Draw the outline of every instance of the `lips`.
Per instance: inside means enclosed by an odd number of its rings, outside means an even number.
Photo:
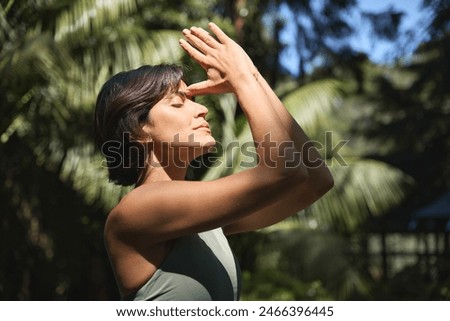
[[[206,123],[203,123],[198,126],[194,128],[194,130],[202,128],[206,128],[206,129],[210,130],[209,124],[205,122]]]

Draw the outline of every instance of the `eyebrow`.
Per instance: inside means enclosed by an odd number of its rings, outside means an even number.
[[[177,91],[176,94],[177,95],[184,99],[188,98],[187,94],[185,93],[187,92],[181,91]]]
[[[189,99],[190,100],[195,101],[195,96],[188,96],[185,91],[183,91],[179,90],[175,92],[175,96],[176,95],[182,98],[184,102],[185,99]]]

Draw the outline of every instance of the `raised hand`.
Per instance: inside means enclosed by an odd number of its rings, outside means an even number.
[[[257,71],[249,57],[241,47],[224,33],[218,26],[213,23],[209,23],[209,28],[217,38],[215,38],[202,28],[194,27],[183,30],[183,34],[187,40],[180,39],[180,44],[185,51],[206,71],[208,79],[204,81],[190,85],[187,89],[187,94],[191,96],[209,94],[218,94],[232,92],[244,82],[255,75]]]

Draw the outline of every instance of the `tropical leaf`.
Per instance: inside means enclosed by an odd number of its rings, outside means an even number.
[[[92,204],[97,203],[107,211],[117,204],[121,197],[130,190],[130,188],[120,187],[108,181],[108,175],[104,159],[95,150],[93,144],[85,144],[81,146],[69,149],[63,163],[60,174],[60,178],[64,181],[71,183],[75,191],[83,195],[87,204]]]
[[[298,281],[307,282],[311,282],[319,280],[323,286],[335,299],[342,300],[348,299],[352,295],[357,294],[361,297],[368,297],[369,293],[367,281],[350,259],[348,250],[350,246],[349,242],[341,236],[327,231],[313,230],[302,228],[298,227],[276,232],[270,232],[268,236],[270,241],[263,252],[257,259],[261,266],[275,270]],[[269,259],[272,261],[269,265],[264,262]]]
[[[173,63],[180,60],[182,53],[178,43],[178,37],[177,32],[169,31],[153,31],[147,40],[140,41],[132,37],[126,41],[118,43],[112,49],[107,45],[84,51],[83,64],[72,62],[67,72],[70,77],[62,90],[64,90],[67,104],[70,108],[77,109],[81,108],[84,112],[92,113],[92,109],[95,104],[96,96],[104,82],[114,73],[147,64],[154,65],[162,63]]]
[[[69,41],[73,43],[82,41],[96,32],[103,29],[107,25],[111,25],[137,11],[137,1],[133,0],[119,0],[115,1],[97,0],[78,0],[73,3],[72,6],[60,14],[56,21],[55,41],[60,42],[64,42]]]
[[[285,106],[295,119],[299,122],[306,133],[314,139],[318,136],[325,130],[332,130],[334,124],[332,116],[342,101],[342,93],[341,89],[342,85],[339,81],[332,79],[324,79],[309,83],[292,92],[282,99]]]
[[[0,133],[2,137],[2,142],[6,142],[10,136],[17,132],[23,138],[26,134],[28,128],[44,136],[49,131],[65,130],[71,116],[65,101],[66,84],[68,80],[66,72],[70,59],[56,47],[48,33],[38,33],[34,29],[25,34],[23,39],[1,51],[0,60],[0,67],[1,85],[12,101],[1,110]],[[27,79],[29,84],[23,80]],[[41,139],[39,143],[45,141]]]
[[[268,232],[289,230],[295,228],[326,229],[333,228],[345,233],[353,233],[364,222],[371,217],[382,215],[401,203],[414,185],[414,179],[400,170],[381,161],[356,157],[346,157],[346,166],[329,166],[335,182],[335,187],[324,196],[309,207],[291,218],[265,229]]]
[[[399,169],[382,162],[370,159],[356,158],[346,158],[347,166],[329,166],[335,181],[335,187],[322,198],[305,210],[306,216],[310,219],[316,220],[319,226],[327,226],[332,225],[339,228],[344,231],[349,232],[353,231],[363,222],[371,216],[378,216],[386,213],[395,206],[399,205],[406,195],[409,188],[413,186],[414,180]]]

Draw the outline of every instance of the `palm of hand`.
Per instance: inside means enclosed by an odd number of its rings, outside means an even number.
[[[242,48],[215,25],[211,24],[211,29],[217,37],[218,40],[209,35],[209,33],[200,28],[191,28],[191,30],[184,30],[183,32],[188,42],[184,41],[179,41],[183,48],[193,59],[199,63],[206,72],[207,76],[207,80],[190,85],[187,89],[189,95],[218,94],[233,92],[233,87],[239,78],[246,74],[251,74],[254,67],[252,62],[248,56]]]

